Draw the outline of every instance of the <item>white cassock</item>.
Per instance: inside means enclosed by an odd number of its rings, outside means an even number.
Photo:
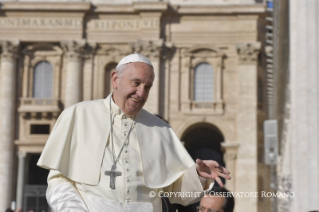
[[[124,148],[117,163],[116,171],[120,171],[122,175],[115,178],[115,189],[110,189],[110,176],[105,175],[105,171],[110,171],[113,163],[110,135],[109,95],[106,99],[79,103],[66,109],[59,118],[53,130],[38,162],[39,166],[51,170],[48,179],[47,199],[53,211],[128,211],[151,211],[158,212],[162,211],[162,202],[158,195],[163,194],[169,195],[170,202],[186,205],[199,201],[206,183],[211,188],[210,180],[206,182],[198,176],[194,163],[170,127],[162,120],[142,109],[135,117],[127,117],[112,100],[112,107],[113,141],[116,155],[118,155],[126,137],[132,127],[131,133],[129,135],[128,144]]]

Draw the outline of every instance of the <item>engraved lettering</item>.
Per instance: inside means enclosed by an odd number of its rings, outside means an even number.
[[[71,27],[72,25],[72,20],[70,19],[65,19],[64,22],[65,26]]]
[[[105,29],[109,29],[110,23],[111,22],[106,21],[102,23],[106,24],[105,25],[105,27],[104,25]]]
[[[143,19],[143,27],[149,27],[150,25],[151,20],[147,19]]]
[[[59,19],[55,19],[55,25],[57,26],[61,26],[59,27],[63,26],[63,20]]]
[[[39,25],[37,19],[34,19],[33,21],[32,19],[32,24],[31,25],[33,26],[38,26]],[[28,24],[23,24],[26,25],[30,25],[30,23],[31,21],[31,20],[25,20],[26,22],[30,22]],[[40,24],[41,26],[41,23]]]
[[[16,25],[13,19],[8,19],[8,22],[10,26],[15,26]]]
[[[52,27],[54,26],[54,24],[52,20],[53,19],[49,19],[48,21],[48,25]]]
[[[134,27],[134,23],[129,21],[127,23],[128,28],[133,29]]]
[[[40,19],[41,25],[43,27],[46,25],[45,20],[46,19]]]
[[[142,28],[151,28],[158,27],[159,23],[158,19],[144,19],[142,20],[93,20],[88,23],[88,29],[91,30],[103,31],[108,30],[123,30],[134,31],[139,30]]]
[[[0,27],[5,28],[14,28],[18,27],[29,28],[35,28],[33,27],[40,28],[81,28],[82,26],[82,21],[81,19],[67,18],[0,18]]]
[[[94,28],[97,29],[99,28],[99,22],[98,21],[94,21],[93,24],[94,24]],[[103,25],[105,23],[102,22],[101,24]]]

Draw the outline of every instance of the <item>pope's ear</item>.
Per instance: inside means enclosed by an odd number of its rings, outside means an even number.
[[[114,90],[118,89],[117,88],[118,80],[118,73],[115,71],[111,73],[111,79],[113,91]]]

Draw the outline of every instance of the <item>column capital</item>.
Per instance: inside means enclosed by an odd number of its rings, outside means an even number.
[[[18,54],[18,52],[20,41],[18,40],[0,40],[0,45],[2,50],[1,55],[2,60],[7,60],[11,61],[17,58]]]
[[[241,144],[237,143],[228,142],[226,143],[221,143],[222,147],[225,151],[224,157],[225,161],[231,160],[235,160],[237,157],[237,152],[240,145]]]
[[[156,59],[160,57],[162,49],[163,49],[164,45],[164,43],[162,39],[158,40],[138,40],[135,42],[130,43],[130,45],[132,52],[140,53],[141,54],[147,57],[152,60],[152,59]]]
[[[62,40],[60,43],[62,48],[66,54],[68,58],[69,61],[76,60],[77,60],[81,59],[85,51],[86,44],[86,40],[82,39],[83,40]]]
[[[96,42],[91,42],[89,43],[88,43],[84,46],[86,47],[82,49],[83,55],[84,58],[87,59],[92,59],[96,53],[98,49],[98,46]]]
[[[27,153],[23,151],[24,152],[19,151],[18,150],[17,155],[19,159],[22,158],[20,159],[26,158]]]
[[[236,46],[237,51],[239,58],[239,62],[243,64],[253,64],[257,62],[258,53],[260,52],[261,44],[260,42],[253,42],[255,43],[249,42],[251,43],[237,43]]]

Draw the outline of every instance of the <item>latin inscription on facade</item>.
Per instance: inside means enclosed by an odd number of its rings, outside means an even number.
[[[0,28],[52,28],[81,28],[82,26],[82,19],[68,18],[32,18],[24,17],[22,18],[0,18]]]
[[[143,29],[147,29],[158,28],[159,26],[159,19],[157,18],[148,18],[146,19],[121,20],[91,20],[88,24],[88,29],[91,30],[95,31],[116,30],[133,31]]]

